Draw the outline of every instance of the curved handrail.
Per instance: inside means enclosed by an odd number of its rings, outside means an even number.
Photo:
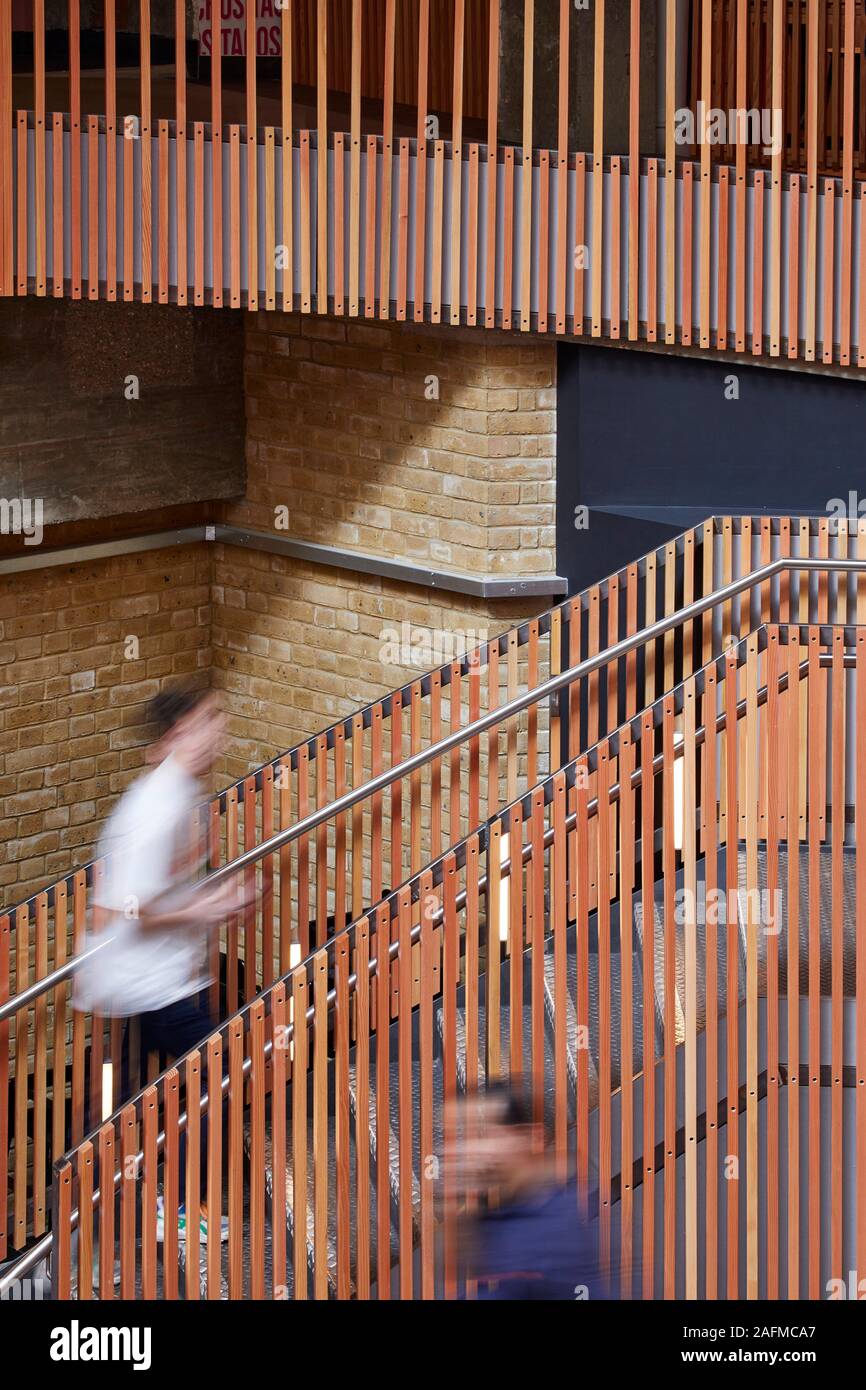
[[[556,675],[531,690],[490,711],[465,726],[314,811],[200,879],[192,888],[193,894],[212,889],[234,875],[255,866],[261,860],[364,801],[472,739],[596,671],[754,587],[767,582],[780,574],[801,571],[866,573],[866,561],[844,557],[785,557],[781,557],[723,586]],[[91,958],[95,948],[89,948],[19,995],[13,996],[0,1008],[0,1024],[77,971]],[[106,936],[97,946],[100,950],[115,938]]]

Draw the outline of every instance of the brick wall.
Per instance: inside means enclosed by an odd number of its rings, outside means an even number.
[[[166,677],[199,675],[205,685],[210,680],[210,555],[204,545],[116,558],[3,577],[0,590],[0,896],[7,906],[89,858],[101,823],[119,793],[143,763],[145,734],[143,706]]]
[[[475,331],[349,322],[260,312],[247,326],[246,386],[248,487],[244,502],[224,504],[225,519],[267,530],[275,528],[275,507],[286,507],[290,535],[478,575],[555,573],[555,347],[546,343],[521,343]]]
[[[0,596],[0,787],[3,797],[0,885],[7,906],[89,858],[105,815],[143,760],[142,706],[162,679],[195,671],[225,693],[231,743],[214,788],[445,660],[549,606],[549,600],[491,602],[232,546],[205,544],[194,548],[126,557],[2,578]],[[212,505],[209,516],[263,530],[274,530],[278,508],[287,508],[287,535],[479,575],[554,573],[554,349],[548,344],[518,344],[494,335],[261,314],[247,322],[247,493],[243,502]],[[126,660],[123,643],[131,635],[141,642],[138,660]],[[407,636],[421,648],[407,661],[399,649]]]
[[[477,332],[344,322],[260,312],[247,327],[247,497],[221,507],[226,522],[477,575],[554,574],[555,350],[548,344],[522,344]],[[548,607],[550,600],[487,601],[231,547],[217,547],[213,596],[214,683],[228,692],[231,746],[223,771],[234,776],[465,649]],[[404,634],[407,622],[411,639],[435,656],[422,664],[393,661],[392,633]]]
[[[547,607],[546,601],[489,604],[386,580],[229,547],[216,547],[213,595],[212,659],[214,687],[225,691],[230,744],[227,757],[218,771],[217,783],[239,777],[253,767],[439,664],[510,627],[530,609],[537,612]],[[419,660],[400,661],[403,646],[414,643]],[[409,623],[409,644],[405,643],[404,623]]]

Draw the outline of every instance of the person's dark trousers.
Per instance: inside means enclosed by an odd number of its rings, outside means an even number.
[[[161,1069],[167,1065],[167,1058],[179,1059],[213,1032],[215,1027],[211,1014],[201,1001],[207,996],[203,993],[183,998],[160,1009],[138,1015],[140,1032],[139,1053],[143,1069],[150,1052],[158,1052]],[[200,1118],[200,1198],[203,1203],[206,1198],[208,1124],[206,1111]],[[186,1179],[186,1131],[181,1132],[178,1149],[178,1200],[182,1205],[185,1201]],[[128,1027],[124,1039],[124,1060],[122,1081],[123,1103],[140,1088],[129,1075],[129,1031]],[[202,1074],[202,1090],[207,1090],[207,1076]]]

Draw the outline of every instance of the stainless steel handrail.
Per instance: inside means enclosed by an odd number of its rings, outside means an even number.
[[[786,572],[866,572],[866,560],[838,557],[803,557],[782,557],[731,582],[551,678],[522,695],[486,713],[462,729],[456,731],[303,818],[209,874],[193,886],[193,893],[204,891],[254,866],[262,859],[358,804],[472,739],[592,673],[750,589]],[[28,1005],[43,992],[60,984],[115,938],[107,936],[103,942],[67,962],[44,981],[39,981],[0,1006],[0,1023]]]
[[[434,745],[411,756],[404,761],[283,830],[213,872],[196,887],[213,886],[236,873],[253,866],[263,858],[380,791],[491,728],[566,688],[574,682],[625,656],[676,627],[691,621],[748,589],[769,581],[780,573],[799,570],[812,571],[866,572],[866,560],[829,557],[782,557],[663,618],[548,680],[503,705],[491,710],[462,729],[456,730]]]

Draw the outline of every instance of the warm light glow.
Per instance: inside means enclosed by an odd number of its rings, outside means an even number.
[[[289,1025],[292,1029],[292,1037],[288,1047],[288,1055],[291,1063],[294,1059],[294,998],[290,992],[287,1000],[288,1008],[288,1017]],[[300,942],[290,942],[289,959],[289,968],[294,969],[303,959]]]
[[[499,902],[499,933],[500,941],[507,942],[509,931],[510,903],[510,874],[505,874],[500,871]],[[500,867],[510,858],[510,837],[507,833],[501,836]]]
[[[675,732],[674,737],[673,803],[673,820],[674,848],[679,851],[683,850],[684,834],[684,759],[682,752],[684,737],[681,732]]]
[[[109,1061],[103,1063],[102,1076],[102,1120],[106,1119],[113,1113],[113,1064]]]

